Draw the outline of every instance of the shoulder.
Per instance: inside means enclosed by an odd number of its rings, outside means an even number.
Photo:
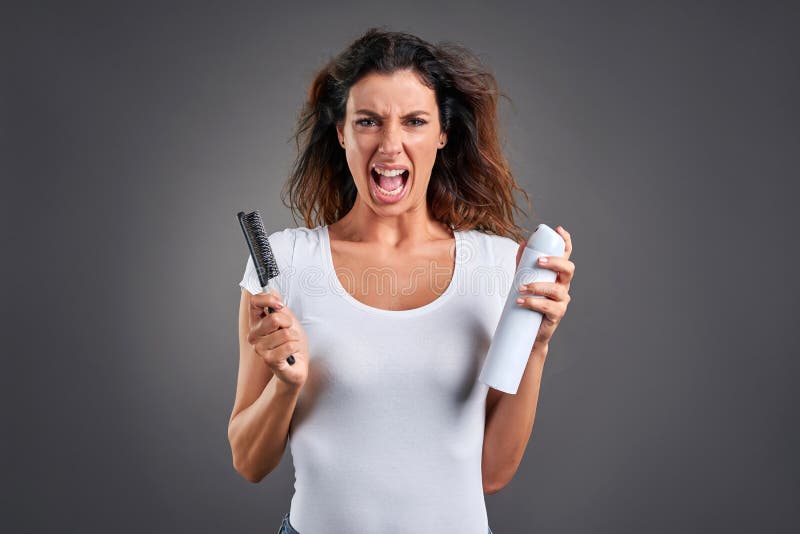
[[[516,259],[516,255],[519,249],[520,244],[508,237],[496,235],[490,235],[488,236],[491,241],[494,248],[496,257],[501,258],[511,258],[515,263]]]
[[[472,256],[467,251],[464,256],[470,259],[470,276],[477,277],[473,280],[486,280],[486,291],[503,299],[507,296],[514,279],[516,270],[516,256],[519,246],[513,239],[499,235],[486,233],[476,229],[465,232],[466,242],[472,244]],[[472,282],[479,284],[483,282]]]
[[[284,228],[286,229],[276,230],[268,235],[268,240],[273,253],[276,257],[276,259],[282,260],[286,263],[290,263],[291,257],[291,251],[293,251],[296,237],[296,233],[294,228]]]
[[[275,233],[280,233],[280,238],[288,247],[292,252],[292,256],[300,261],[314,251],[319,245],[322,239],[323,226],[317,226],[313,228],[309,228],[302,226],[297,227],[287,228]],[[269,240],[272,241],[271,235]]]
[[[285,228],[273,231],[267,234],[270,249],[280,270],[291,267],[297,233],[295,228]],[[246,257],[245,278],[249,278],[254,279],[255,269],[253,260],[248,250]]]
[[[288,252],[292,251],[303,243],[309,241],[318,241],[322,230],[322,226],[311,228],[301,226],[299,227],[286,228],[272,232],[268,237],[270,244],[277,257],[277,249]]]
[[[482,255],[491,257],[495,264],[507,263],[510,261],[513,266],[516,262],[516,257],[519,247],[519,243],[508,237],[483,232],[479,230],[469,230],[463,234],[468,237],[470,242],[480,251]]]
[[[320,225],[310,228],[303,226],[282,229],[272,233],[268,237],[279,265],[285,265],[293,270],[295,267],[299,269],[310,263],[316,264],[324,241],[324,227]]]
[[[314,231],[303,227],[297,228],[284,228],[273,231],[267,235],[269,246],[278,268],[278,275],[271,282],[288,303],[291,299],[290,294],[292,274],[295,270],[295,264],[297,259],[296,250],[304,239],[311,235]],[[239,285],[253,294],[261,293],[261,284],[252,258],[248,250],[246,258],[244,273]]]
[[[287,232],[291,237],[294,242],[306,240],[318,240],[323,228],[322,226],[317,226],[313,228],[309,228],[302,226],[298,226],[300,227],[288,228],[283,231]]]

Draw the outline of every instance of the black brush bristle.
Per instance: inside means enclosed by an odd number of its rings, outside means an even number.
[[[249,213],[239,212],[237,216],[246,240],[262,288],[268,285],[269,280],[279,275],[279,270],[274,256],[260,215],[257,210]],[[296,360],[292,354],[285,359],[289,365],[294,365]],[[273,307],[267,307],[268,313],[275,313]]]
[[[264,287],[268,285],[269,280],[279,275],[279,270],[266,233],[264,227],[260,214],[256,210],[249,213],[239,212],[237,215],[247,242],[261,286]]]

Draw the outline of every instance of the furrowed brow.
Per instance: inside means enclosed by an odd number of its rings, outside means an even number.
[[[372,110],[366,109],[360,109],[355,112],[357,114],[361,114],[373,117],[383,118],[384,117]],[[406,118],[414,116],[423,115],[431,115],[427,111],[423,110],[418,110],[407,113],[400,118]]]

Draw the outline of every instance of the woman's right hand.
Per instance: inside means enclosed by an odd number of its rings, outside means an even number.
[[[279,294],[273,289],[271,293],[252,294],[250,301],[250,330],[247,340],[270,368],[278,379],[291,389],[299,392],[308,377],[308,344],[305,331],[293,313],[282,301]],[[290,365],[287,361],[288,355],[294,355],[295,363]],[[273,308],[273,313],[268,312],[267,307]]]

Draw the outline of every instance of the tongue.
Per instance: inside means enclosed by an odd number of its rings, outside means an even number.
[[[403,179],[403,174],[391,177],[389,176],[378,175],[379,180],[379,184],[381,188],[387,191],[392,191],[396,189],[402,185]]]

